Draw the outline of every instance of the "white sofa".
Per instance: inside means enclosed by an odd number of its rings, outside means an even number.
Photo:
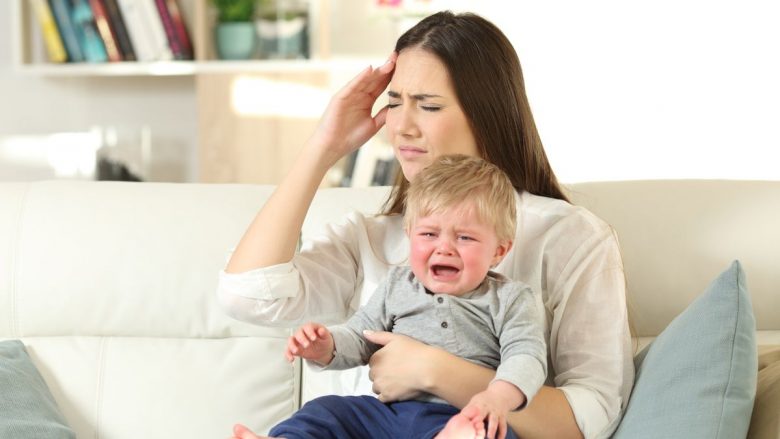
[[[224,263],[227,249],[234,245],[273,188],[265,186],[133,183],[38,182],[0,184],[0,339],[22,339],[68,422],[80,438],[220,438],[229,436],[231,425],[238,420],[262,431],[293,412],[304,401],[327,390],[318,374],[285,362],[282,352],[289,329],[256,327],[231,320],[221,312],[215,297],[217,273]],[[650,181],[581,184],[570,187],[573,199],[589,208],[616,227],[622,246],[636,331],[642,338],[657,335],[732,259],[740,259],[746,272],[758,328],[757,340],[760,345],[780,345],[780,182],[716,181]],[[376,211],[386,195],[386,188],[320,190],[302,231],[305,239],[350,210]]]

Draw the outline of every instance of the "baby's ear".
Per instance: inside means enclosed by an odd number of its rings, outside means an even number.
[[[495,266],[499,264],[508,253],[511,249],[513,245],[513,241],[511,240],[499,242],[494,255],[491,266]]]

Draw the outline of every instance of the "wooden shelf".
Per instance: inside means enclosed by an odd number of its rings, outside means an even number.
[[[88,63],[69,63],[59,64],[39,63],[18,65],[16,69],[19,73],[40,76],[53,76],[58,77],[83,76],[186,76],[195,74],[197,63],[192,61],[177,61],[173,62],[153,62],[149,63],[127,62],[92,64]]]
[[[106,63],[97,64],[91,63],[74,63],[58,64],[42,63],[17,65],[16,70],[23,74],[35,76],[58,77],[76,77],[89,76],[112,77],[155,76],[192,76],[202,74],[229,74],[323,72],[358,72],[370,64],[376,66],[382,63],[382,59],[354,58],[343,58],[327,60],[258,60],[236,61],[196,61],[132,62]]]

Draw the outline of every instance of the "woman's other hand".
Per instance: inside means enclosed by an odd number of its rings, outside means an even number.
[[[435,354],[434,348],[413,339],[407,336],[379,331],[365,331],[364,336],[369,342],[384,346],[371,356],[369,363],[369,377],[374,385],[372,389],[377,395],[381,402],[388,402],[412,399],[424,393],[429,385],[424,377],[429,376],[427,368],[431,362],[428,357]]]
[[[384,125],[387,108],[383,107],[376,115],[372,116],[372,108],[391,80],[397,54],[393,52],[384,65],[376,68],[369,67],[364,70],[333,96],[309,144],[317,148],[324,148],[321,152],[328,165],[332,166],[341,158],[357,149],[377,133],[380,128]]]

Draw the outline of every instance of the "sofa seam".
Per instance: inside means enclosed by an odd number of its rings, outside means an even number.
[[[303,362],[299,357],[297,363],[297,368],[293,366],[293,373],[292,392],[294,396],[292,400],[292,411],[293,413],[300,409],[302,404],[303,382]]]
[[[107,337],[101,337],[98,353],[98,370],[96,387],[95,406],[95,439],[100,439],[101,417],[101,413],[105,367],[107,346]]]
[[[15,234],[15,240],[12,251],[10,265],[11,263],[11,280],[9,296],[10,301],[11,325],[11,333],[12,337],[16,338],[20,336],[17,302],[17,287],[19,274],[21,244],[21,240],[24,224],[24,217],[31,184],[26,184],[24,189],[16,216],[17,223]]]
[[[715,439],[721,438],[726,408],[726,397],[734,376],[734,360],[736,348],[736,341],[737,331],[740,321],[741,314],[740,312],[742,303],[739,291],[740,277],[738,269],[735,277],[736,297],[736,312],[731,340],[731,349],[729,361],[729,372],[728,379],[723,389],[721,400],[721,409],[720,418],[717,425],[717,429]]]

